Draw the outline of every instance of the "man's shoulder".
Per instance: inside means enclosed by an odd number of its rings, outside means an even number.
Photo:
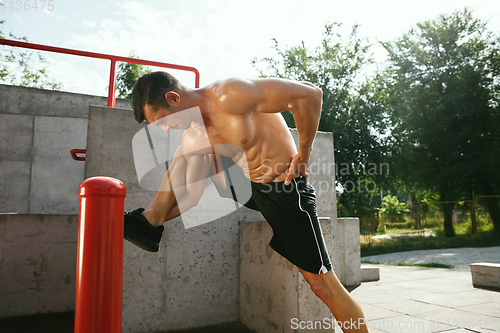
[[[212,90],[212,99],[217,108],[224,113],[240,113],[250,109],[254,105],[247,105],[250,104],[254,104],[258,99],[259,92],[254,80],[233,77],[214,83]]]
[[[226,94],[231,91],[238,90],[243,90],[254,89],[254,84],[255,80],[247,79],[237,77],[233,77],[222,80],[213,83],[213,89],[214,95]]]

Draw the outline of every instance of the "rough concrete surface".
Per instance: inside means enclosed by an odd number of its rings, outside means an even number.
[[[0,214],[0,318],[48,312],[61,312],[74,310],[75,298],[76,264],[78,225],[78,216],[72,215]]]

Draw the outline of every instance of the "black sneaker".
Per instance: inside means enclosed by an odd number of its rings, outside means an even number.
[[[148,221],[145,216],[140,213],[144,211],[144,208],[140,208],[129,212],[125,212],[124,217],[124,238],[134,244],[145,250],[152,252],[157,252],[159,249],[159,244],[164,228],[163,226],[153,227]]]

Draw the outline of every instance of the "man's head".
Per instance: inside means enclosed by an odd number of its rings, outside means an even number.
[[[141,124],[145,119],[144,112],[144,108],[147,103],[149,105],[156,111],[162,108],[171,109],[167,102],[166,93],[172,91],[185,89],[176,78],[165,72],[159,71],[157,72],[153,72],[146,74],[139,79],[134,86],[131,105],[134,110],[134,115],[136,120]]]

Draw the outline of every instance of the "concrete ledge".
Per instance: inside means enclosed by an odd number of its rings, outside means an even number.
[[[366,265],[361,265],[361,282],[379,281],[380,277],[379,268],[377,267]]]
[[[339,262],[340,268],[338,276],[339,279],[344,286],[354,287],[360,285],[361,281],[361,265],[360,242],[360,226],[358,218],[338,218],[338,233],[337,237],[339,242]]]
[[[323,320],[332,316],[328,308],[311,290],[308,283],[304,279],[297,268],[274,251],[268,244],[273,232],[267,221],[240,223],[240,319],[242,324],[258,333],[311,332],[321,332],[325,331],[332,332],[332,330],[292,330],[292,320],[305,321]],[[320,223],[327,248],[330,255],[333,247],[332,223],[330,218],[320,218]]]
[[[474,263],[469,266],[471,267],[472,281],[474,287],[479,288],[491,289],[500,291],[500,264],[494,263]]]

